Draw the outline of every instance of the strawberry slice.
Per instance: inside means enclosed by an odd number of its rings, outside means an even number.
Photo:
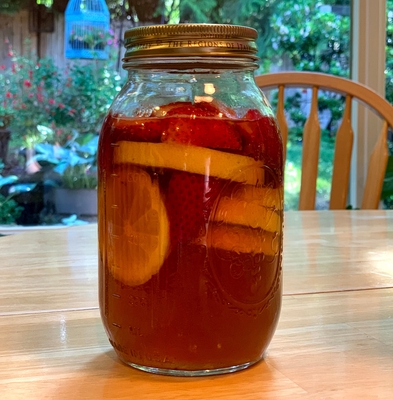
[[[183,107],[185,105],[190,105],[193,103],[187,102],[174,102],[167,104],[163,105],[154,107],[151,113],[152,118],[153,117],[164,117],[168,115],[173,115],[173,110],[179,107]]]
[[[218,196],[223,185],[223,181],[215,178],[208,178],[202,175],[178,171],[173,171],[169,184],[166,199],[166,208],[170,224],[170,239],[173,246],[180,242],[184,243],[204,235],[207,223],[213,206],[215,201]]]
[[[160,142],[162,134],[166,130],[167,120],[162,119],[147,117],[142,118],[138,117],[129,118],[125,117],[120,117],[114,114],[112,121],[111,129],[116,131],[116,138],[119,140],[127,140],[139,142],[141,141],[152,142]]]
[[[252,109],[248,111],[242,119],[240,119],[237,125],[238,130],[242,138],[243,146],[243,154],[247,156],[252,157],[256,160],[261,160],[276,172],[279,173],[278,178],[280,183],[282,181],[283,147],[281,136],[275,119],[271,116],[264,116],[257,110]]]
[[[162,142],[173,142],[217,149],[222,149],[241,150],[242,144],[240,136],[234,126],[234,121],[230,120],[231,115],[228,109],[222,107],[218,108],[217,103],[200,102],[195,104],[187,103],[173,107],[167,111],[166,116],[170,117],[168,127],[166,132],[162,138]]]

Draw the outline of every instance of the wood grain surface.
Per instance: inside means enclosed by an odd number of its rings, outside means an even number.
[[[0,390],[0,399],[161,399],[165,400],[192,399],[391,399],[393,394],[393,213],[388,211],[310,211],[285,213],[284,295],[281,319],[265,360],[248,370],[228,375],[200,378],[180,378],[159,376],[138,371],[122,364],[117,358],[107,340],[99,315],[97,296],[97,264],[96,225],[48,231],[23,233],[0,238]]]

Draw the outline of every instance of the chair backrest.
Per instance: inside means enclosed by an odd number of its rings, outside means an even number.
[[[320,141],[320,123],[318,115],[318,90],[325,90],[338,93],[345,96],[345,107],[341,125],[337,131],[334,156],[329,209],[345,209],[349,182],[351,158],[354,134],[351,122],[352,100],[356,99],[380,116],[383,121],[383,127],[369,160],[367,176],[361,207],[363,209],[378,209],[388,158],[387,136],[389,127],[393,127],[393,106],[377,93],[364,85],[347,79],[321,73],[305,72],[280,72],[256,76],[256,83],[263,90],[278,89],[277,119],[283,136],[285,155],[288,133],[288,126],[284,110],[284,91],[286,87],[312,88],[312,97],[310,111],[304,127],[303,137],[301,177],[301,186],[299,202],[299,210],[309,210],[315,208]]]

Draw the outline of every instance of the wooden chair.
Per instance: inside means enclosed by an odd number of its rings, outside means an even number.
[[[299,202],[299,210],[309,210],[315,208],[316,191],[316,183],[318,172],[318,167],[320,140],[320,124],[318,116],[318,90],[325,90],[342,94],[345,98],[345,107],[341,125],[337,131],[333,167],[330,201],[330,209],[345,209],[347,205],[347,197],[353,141],[354,135],[351,120],[352,99],[356,99],[367,106],[383,119],[383,127],[369,160],[367,177],[361,207],[363,209],[378,209],[388,157],[387,135],[389,127],[393,127],[393,106],[373,90],[359,83],[346,79],[321,73],[303,72],[283,72],[264,74],[256,77],[256,83],[263,90],[278,88],[278,94],[277,119],[282,133],[285,149],[287,144],[288,127],[284,111],[284,91],[286,87],[312,88],[312,96],[310,112],[304,127],[303,136],[301,187]]]

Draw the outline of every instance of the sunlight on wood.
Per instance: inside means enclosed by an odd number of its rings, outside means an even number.
[[[302,162],[301,185],[299,200],[299,210],[311,210],[315,208],[316,190],[316,185],[318,173],[318,167],[320,143],[320,124],[318,114],[318,87],[313,87],[312,92],[312,99],[310,112],[304,127],[303,139]]]
[[[385,122],[381,132],[370,158],[368,171],[363,200],[362,201],[362,209],[377,209],[380,201],[380,194],[382,190],[383,182],[387,164],[389,155],[387,141],[388,125],[386,121]]]
[[[284,166],[285,164],[287,150],[288,132],[288,125],[286,119],[284,106],[285,102],[284,95],[284,85],[279,85],[278,100],[277,111],[276,115],[282,137],[284,150],[283,152],[284,158]]]
[[[350,174],[351,159],[354,136],[351,120],[352,102],[352,96],[346,96],[345,108],[341,124],[336,134],[336,140],[334,156],[331,190],[330,199],[330,209],[344,209],[347,205],[347,197]]]

